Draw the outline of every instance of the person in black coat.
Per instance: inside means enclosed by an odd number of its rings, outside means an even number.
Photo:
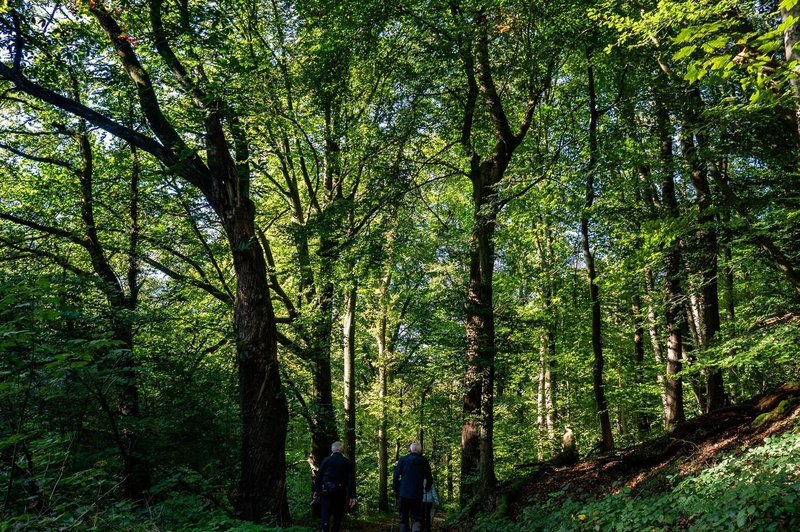
[[[331,445],[332,454],[323,460],[317,473],[314,492],[314,497],[320,499],[320,531],[325,532],[336,532],[340,530],[346,503],[351,510],[356,504],[355,476],[353,463],[347,458],[342,455],[343,444],[338,441]]]
[[[400,532],[409,532],[409,516],[412,523],[412,532],[418,532],[422,530],[423,520],[423,494],[430,490],[433,484],[432,472],[428,460],[421,455],[421,447],[419,443],[413,441],[409,447],[409,453],[400,459],[395,466],[393,477],[393,491],[398,500],[400,519]]]

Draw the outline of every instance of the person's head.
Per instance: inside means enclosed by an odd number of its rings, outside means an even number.
[[[421,445],[417,442],[411,442],[409,446],[409,452],[418,454],[421,453],[422,449]]]
[[[341,441],[337,441],[332,443],[331,448],[331,452],[334,453],[341,453],[343,449],[343,445]]]

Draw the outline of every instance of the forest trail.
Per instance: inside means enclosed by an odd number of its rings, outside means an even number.
[[[365,514],[361,515],[356,518],[349,516],[345,518],[342,524],[342,532],[397,532],[399,528],[398,523],[398,517],[393,513],[388,514]],[[443,522],[442,518],[443,514],[439,513],[434,520],[434,530],[444,530],[441,527]],[[312,527],[312,522],[307,524]]]
[[[600,497],[617,492],[625,485],[635,492],[660,491],[664,489],[658,476],[669,469],[676,470],[681,477],[715,465],[723,453],[736,450],[740,453],[747,449],[763,444],[766,438],[780,434],[797,426],[800,415],[800,383],[790,383],[782,386],[775,391],[744,404],[736,405],[696,417],[679,426],[676,430],[659,438],[583,461],[573,466],[556,467],[544,465],[523,479],[507,484],[504,489],[509,515],[513,520],[526,507],[545,500],[554,492],[566,491]]]

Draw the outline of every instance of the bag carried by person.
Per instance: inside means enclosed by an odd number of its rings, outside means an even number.
[[[440,506],[440,501],[438,495],[436,491],[435,486],[432,485],[429,491],[424,492],[423,498],[423,502],[432,504],[436,506]]]

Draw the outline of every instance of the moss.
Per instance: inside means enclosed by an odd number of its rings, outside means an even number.
[[[752,426],[757,428],[768,422],[770,422],[785,415],[791,405],[791,401],[788,399],[783,399],[775,408],[768,412],[763,413],[756,417],[752,424]]]

